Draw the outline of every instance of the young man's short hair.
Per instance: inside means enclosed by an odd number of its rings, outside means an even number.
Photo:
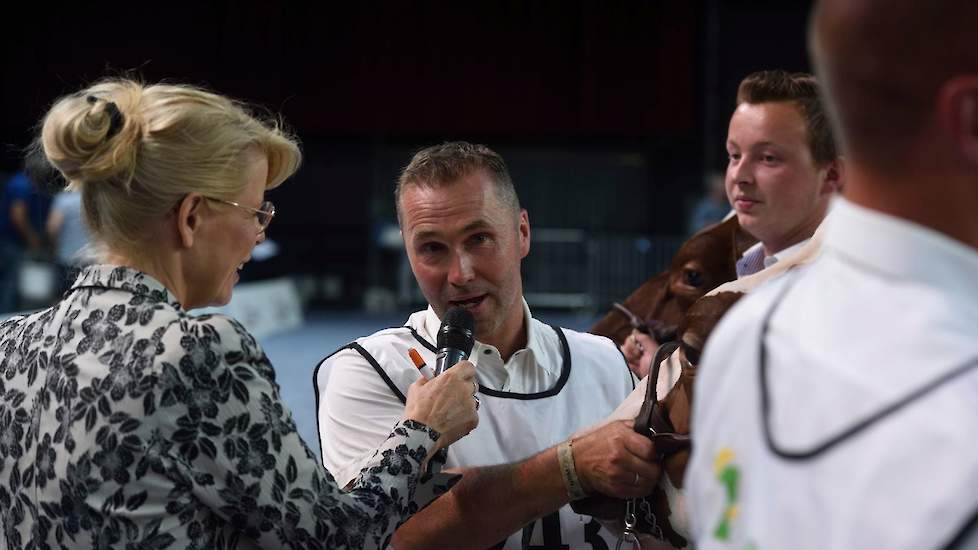
[[[823,166],[836,159],[838,154],[828,119],[820,95],[818,83],[812,75],[805,73],[793,73],[777,70],[754,72],[743,79],[739,86],[736,102],[738,106],[744,103],[757,104],[772,102],[792,102],[796,104],[805,122],[808,136],[809,148],[816,165]]]

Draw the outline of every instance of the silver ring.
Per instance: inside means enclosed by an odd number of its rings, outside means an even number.
[[[640,477],[638,473],[636,473],[635,476],[633,483],[633,485],[637,486],[639,483]]]
[[[473,397],[475,401],[475,407],[476,411],[478,411],[480,406],[480,401],[478,397],[479,396],[473,395]]]

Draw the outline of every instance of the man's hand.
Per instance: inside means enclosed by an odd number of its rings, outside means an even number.
[[[462,469],[463,477],[451,490],[414,516],[397,531],[393,540],[395,547],[405,549],[451,548],[455,549],[486,548],[504,539],[528,523],[556,510],[568,502],[568,494],[559,468],[556,447],[551,447],[518,463]],[[660,467],[652,461],[655,455],[653,442],[631,430],[632,421],[614,421],[574,439],[572,447],[576,472],[584,490],[622,498],[643,496],[649,493],[660,477]]]
[[[633,431],[631,421],[615,421],[591,432],[573,441],[573,452],[576,471],[585,491],[589,493],[595,492],[618,498],[631,498],[647,495],[658,481],[661,474],[660,465],[655,462],[656,456],[652,440]]]
[[[621,350],[631,371],[641,380],[649,373],[651,362],[660,344],[649,335],[634,329],[622,345]]]

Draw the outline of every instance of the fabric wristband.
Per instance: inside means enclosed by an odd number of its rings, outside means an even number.
[[[582,487],[576,471],[573,455],[572,446],[572,440],[568,440],[559,444],[557,448],[557,456],[560,470],[567,493],[571,501],[581,500],[587,496]]]

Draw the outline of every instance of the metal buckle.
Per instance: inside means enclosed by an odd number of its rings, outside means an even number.
[[[624,528],[623,532],[619,537],[616,546],[616,550],[622,550],[623,546],[626,542],[630,545],[632,549],[636,549],[641,550],[641,544],[637,536],[636,525],[637,527],[636,508],[636,504],[635,499],[629,499],[626,504],[626,511],[624,521]]]

